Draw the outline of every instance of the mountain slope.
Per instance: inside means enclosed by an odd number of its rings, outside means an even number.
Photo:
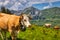
[[[33,7],[30,7],[25,9],[21,12],[26,13],[32,15],[34,20],[37,19],[48,19],[53,18],[51,19],[55,18],[59,18],[60,16],[60,8],[56,7],[43,10],[39,10]]]
[[[60,17],[60,8],[56,7],[48,9],[46,9],[41,11],[43,16],[47,18],[56,18]]]
[[[43,25],[46,23],[50,23],[55,25],[59,25],[60,23],[60,8],[56,7],[43,10],[36,10],[36,8],[30,7],[28,8],[27,8],[21,12],[23,12],[29,14],[33,16],[32,24]],[[34,22],[34,20],[35,20],[35,21]]]
[[[32,15],[33,17],[33,19],[38,19],[39,13],[40,15],[40,10],[37,9],[33,7],[30,7],[25,9],[21,12]]]

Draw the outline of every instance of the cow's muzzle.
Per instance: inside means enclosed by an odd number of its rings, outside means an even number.
[[[29,25],[29,28],[31,28],[31,25]]]
[[[25,31],[26,29],[26,27],[22,25],[21,25],[20,29],[21,31]]]

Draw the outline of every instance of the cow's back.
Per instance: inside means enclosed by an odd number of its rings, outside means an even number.
[[[9,27],[18,25],[19,21],[18,23],[19,19],[19,16],[6,14],[2,13],[0,15],[0,28],[6,29],[8,25],[8,27]]]
[[[7,23],[10,17],[10,15],[2,13],[0,15],[0,28],[5,29],[7,28]]]

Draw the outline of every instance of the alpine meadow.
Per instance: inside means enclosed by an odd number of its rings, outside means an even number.
[[[60,40],[60,1],[58,0],[0,0],[0,40]],[[11,28],[9,31],[9,26]],[[19,21],[16,21],[17,20]]]

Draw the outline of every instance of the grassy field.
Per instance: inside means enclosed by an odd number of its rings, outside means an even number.
[[[47,23],[49,24],[49,23],[53,25],[51,26],[59,25],[60,27],[60,19],[46,19],[44,20],[31,20],[31,24],[39,25],[42,26]]]
[[[22,32],[21,30],[20,32],[17,36],[18,39],[19,37],[19,40],[60,40],[60,30],[56,30],[52,28],[46,28],[43,26],[32,25],[32,28],[27,28],[26,31]],[[10,36],[8,32],[7,35],[8,38]],[[0,39],[1,40],[1,37]]]

